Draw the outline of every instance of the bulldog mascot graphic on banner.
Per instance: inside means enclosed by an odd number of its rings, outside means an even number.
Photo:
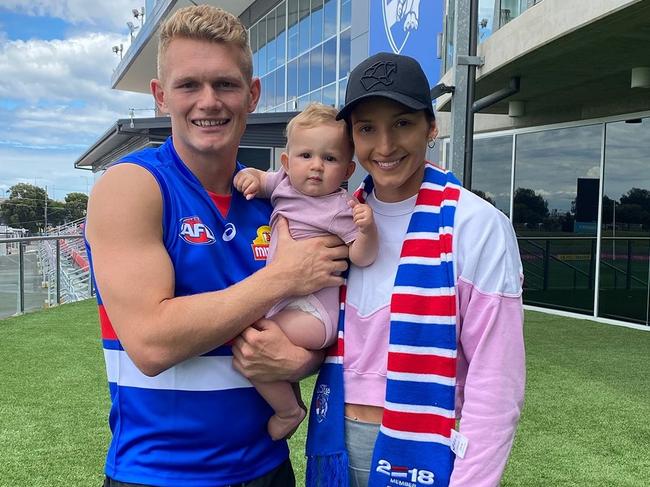
[[[388,40],[394,53],[400,54],[406,43],[409,37],[411,32],[417,30],[419,26],[419,22],[420,0],[382,0],[382,4],[384,24]]]

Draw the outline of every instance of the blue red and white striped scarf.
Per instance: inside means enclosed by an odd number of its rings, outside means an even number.
[[[374,450],[370,472],[369,487],[402,485],[443,487],[448,485],[455,457],[450,448],[451,431],[455,425],[456,346],[456,303],[452,247],[454,215],[460,192],[460,184],[453,174],[427,163],[424,176],[402,246],[391,302],[391,315],[388,355],[386,396],[382,422]],[[330,349],[318,377],[311,405],[306,451],[307,455],[306,487],[348,487],[348,460],[344,436],[344,398],[343,373],[345,286],[342,286],[337,342]],[[375,185],[369,175],[355,194],[363,203]]]

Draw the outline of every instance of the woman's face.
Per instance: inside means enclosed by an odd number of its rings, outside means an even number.
[[[423,178],[425,157],[428,140],[438,134],[434,121],[429,123],[424,111],[413,112],[403,105],[385,98],[375,97],[360,102],[351,113],[351,123],[356,155],[360,163],[373,178],[377,199],[387,202],[395,202],[404,200],[418,193]]]

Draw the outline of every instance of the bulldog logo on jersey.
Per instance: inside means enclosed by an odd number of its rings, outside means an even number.
[[[251,245],[253,254],[255,260],[266,260],[268,256],[270,240],[271,240],[271,229],[269,225],[264,225],[257,228],[257,236],[253,241]]]
[[[213,232],[208,226],[204,224],[198,216],[181,218],[180,225],[180,231],[179,236],[188,243],[199,245],[207,245],[215,243],[215,238]]]

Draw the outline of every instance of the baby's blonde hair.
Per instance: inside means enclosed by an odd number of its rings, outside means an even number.
[[[305,109],[289,121],[286,127],[287,148],[289,145],[293,129],[297,127],[306,128],[312,128],[327,124],[340,125],[344,130],[346,140],[348,144],[352,155],[354,152],[354,144],[348,133],[346,120],[336,120],[336,116],[338,112],[334,107],[320,103],[314,102],[308,105]]]
[[[248,35],[245,27],[237,17],[220,8],[207,5],[195,5],[179,9],[164,23],[160,31],[157,60],[157,73],[158,79],[162,79],[164,69],[163,62],[164,55],[172,41],[177,38],[183,38],[218,43],[231,44],[241,49],[240,66],[242,73],[247,81],[252,80],[253,70],[252,54],[248,40]]]

